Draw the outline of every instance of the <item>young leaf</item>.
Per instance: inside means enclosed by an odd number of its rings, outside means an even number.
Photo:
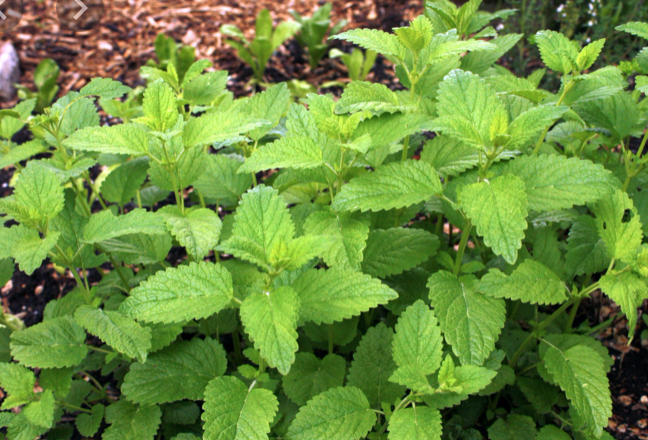
[[[84,229],[84,238],[86,243],[98,243],[126,235],[138,234],[157,235],[166,235],[167,231],[161,216],[155,214],[138,208],[125,215],[116,216],[109,210],[102,211],[92,216],[88,222]]]
[[[620,260],[629,258],[636,253],[637,248],[640,246],[643,238],[642,225],[636,208],[626,192],[618,190],[608,196],[600,200],[592,209],[596,216],[595,221],[599,235],[605,244],[609,258]],[[624,222],[626,215],[626,210],[630,212],[630,219]]]
[[[28,225],[37,226],[39,225],[46,226],[49,220],[53,219],[64,208],[64,191],[60,180],[56,174],[50,170],[44,167],[38,162],[32,161],[27,166],[18,176],[18,180],[15,186],[14,197],[14,202],[19,215],[15,216],[17,220]]]
[[[542,131],[548,128],[558,119],[563,116],[569,108],[565,106],[541,106],[532,108],[526,111],[515,118],[508,128],[508,133],[511,138],[505,143],[507,150],[513,150],[522,149],[534,143]]]
[[[111,172],[101,184],[101,193],[105,200],[123,206],[134,198],[146,179],[149,163],[148,158],[143,157],[129,161],[119,166]]]
[[[545,30],[537,33],[535,37],[542,59],[546,66],[555,71],[566,75],[578,67],[577,59],[579,52],[577,48],[564,35],[553,31]]]
[[[144,94],[142,108],[145,116],[137,120],[147,125],[151,130],[159,132],[165,132],[174,126],[179,116],[176,96],[171,87],[162,80],[158,80],[148,85]]]
[[[102,440],[153,440],[158,430],[161,420],[162,413],[158,405],[146,406],[135,405],[123,399],[107,407],[105,411],[105,421],[112,426],[107,428],[103,435]]]
[[[640,307],[644,299],[648,298],[648,287],[645,282],[634,274],[629,272],[617,274],[605,274],[599,281],[601,286],[601,290],[611,299],[620,306],[623,313],[625,313],[628,320],[628,325],[629,331],[628,336],[631,341],[633,338],[637,321],[637,308]]]
[[[370,29],[355,29],[334,36],[331,38],[349,41],[366,49],[374,51],[386,56],[403,57],[405,49],[395,35],[382,31]]]
[[[218,142],[239,139],[241,135],[258,127],[265,125],[267,121],[251,118],[245,114],[234,112],[219,112],[217,113],[210,113],[197,118],[191,119],[185,126],[183,133],[183,143],[186,148],[201,146],[208,146]]]
[[[293,282],[292,287],[297,293],[301,302],[300,319],[303,322],[313,321],[317,324],[324,323],[328,324],[350,318],[379,305],[384,304],[398,296],[394,291],[379,281],[361,273],[341,268],[334,268],[326,270],[310,269],[304,272]]]
[[[606,40],[604,39],[599,39],[589,44],[582,49],[578,55],[576,60],[578,68],[581,71],[588,69],[595,63],[599,56],[602,50]]]
[[[431,275],[427,285],[430,291],[430,299],[436,315],[439,319],[445,339],[452,347],[453,351],[459,358],[462,364],[482,365],[494,348],[497,339],[505,322],[506,311],[504,301],[500,299],[490,298],[475,291],[477,280],[473,275],[458,277],[447,271],[441,271]]]
[[[148,154],[149,143],[147,134],[136,125],[130,124],[98,127],[89,127],[75,132],[67,139],[62,143],[65,147],[75,150],[128,155],[132,155],[136,157]]]
[[[246,331],[263,358],[267,361],[269,366],[277,368],[282,375],[288,374],[295,359],[295,353],[298,349],[296,328],[299,317],[299,299],[293,289],[286,285],[270,292],[255,293],[247,297],[243,302],[240,309],[241,319]]]
[[[203,399],[206,387],[211,380],[224,374],[227,366],[226,352],[220,343],[209,338],[203,340],[195,338],[190,341],[180,341],[162,350],[150,355],[145,363],[132,363],[122,386],[122,391],[129,400],[143,405],[158,404],[186,399],[195,400]]]
[[[407,207],[420,202],[426,201],[435,195],[440,195],[442,191],[441,183],[435,170],[431,166],[424,162],[408,160],[404,162],[398,162],[379,167],[375,172],[364,174],[345,185],[335,198],[330,208],[339,211],[380,211]]]
[[[82,88],[78,93],[82,96],[96,96],[103,99],[117,99],[133,90],[129,87],[124,85],[118,81],[113,80],[109,78],[93,78],[89,83]]]
[[[267,440],[270,429],[270,424],[273,420],[278,407],[277,398],[268,390],[246,386],[241,380],[231,376],[215,378],[210,382],[205,392],[204,412],[201,419],[205,422],[204,429],[205,433],[203,439],[208,440]]]
[[[341,387],[331,389],[313,398],[306,406],[302,407],[289,428],[286,438],[290,440],[318,440],[328,438],[342,438],[352,440],[357,440],[365,436],[370,431],[376,420],[376,415],[370,408],[366,397],[358,388],[350,387]]]
[[[565,258],[565,264],[567,271],[571,274],[579,275],[588,274],[604,271],[610,265],[610,259],[607,255],[606,246],[599,235],[594,217],[583,215],[576,218],[571,227],[569,233],[567,240],[567,252]]]
[[[51,232],[42,240],[37,231],[33,229],[27,228],[20,225],[16,228],[21,231],[17,240],[11,248],[11,254],[19,266],[20,270],[24,271],[27,275],[31,275],[36,269],[40,267],[44,259],[47,258],[48,254],[55,246],[60,236],[60,232]]]
[[[2,362],[0,365],[0,384],[6,395],[2,405],[2,410],[10,409],[30,402],[35,399],[34,390],[36,379],[32,371],[15,363]]]
[[[298,405],[303,406],[314,397],[332,388],[343,386],[346,364],[344,358],[334,354],[329,354],[322,359],[317,358],[313,353],[297,353],[295,362],[289,373],[283,377],[282,384],[284,391],[289,398]]]
[[[400,409],[393,414],[389,421],[389,440],[440,440],[442,432],[441,415],[437,409],[424,406],[413,405],[411,408]]]
[[[55,401],[53,393],[51,390],[46,390],[39,394],[39,400],[28,404],[22,409],[21,414],[23,416],[32,424],[44,428],[51,428],[54,421]]]
[[[352,81],[345,89],[335,108],[336,114],[355,113],[363,111],[367,111],[377,115],[387,112],[392,113],[405,110],[405,107],[401,106],[397,94],[382,84],[374,83],[363,81]]]
[[[531,438],[536,438],[536,428],[534,420],[528,416],[516,414],[509,414],[506,420],[502,419],[496,420],[488,429],[489,438],[493,440],[525,440]]]
[[[481,280],[477,286],[478,291],[488,296],[496,298],[505,298],[535,304],[559,304],[567,300],[567,287],[553,271],[541,263],[531,259],[527,259],[518,266],[509,277],[496,268],[491,269]]]
[[[218,214],[211,210],[206,208],[194,208],[186,209],[183,214],[180,208],[173,206],[168,206],[158,211],[164,220],[170,232],[195,260],[202,260],[209,252],[215,248],[219,240],[222,224]]]
[[[91,414],[79,414],[76,418],[76,425],[77,429],[82,436],[91,437],[95,435],[99,429],[104,417],[105,406],[101,404],[97,404],[92,407]]]
[[[283,168],[306,169],[315,168],[324,165],[322,151],[319,145],[310,137],[296,136],[288,136],[266,145],[255,151],[245,162],[239,169],[237,173],[257,172],[275,168]]]
[[[146,362],[147,354],[151,347],[151,330],[145,327],[141,327],[138,323],[114,311],[108,311],[89,306],[81,306],[76,311],[74,315],[76,322],[83,327],[90,333],[96,336],[119,352],[131,357],[137,359],[141,362]]]

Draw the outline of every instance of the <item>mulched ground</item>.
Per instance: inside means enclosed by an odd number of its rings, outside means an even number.
[[[134,87],[143,83],[139,76],[139,67],[154,58],[153,43],[158,33],[162,32],[196,48],[197,57],[210,59],[218,70],[227,70],[231,76],[229,87],[239,96],[251,92],[247,85],[252,73],[223,41],[218,29],[223,24],[235,24],[249,34],[253,28],[254,18],[260,9],[267,7],[276,21],[290,18],[288,11],[293,9],[307,16],[324,2],[315,0],[258,0],[250,3],[227,0],[105,0],[106,13],[100,25],[92,31],[75,34],[60,27],[55,11],[55,0],[25,1],[26,12],[20,25],[9,33],[0,35],[0,43],[11,40],[19,54],[22,68],[21,84],[33,88],[33,70],[43,58],[52,58],[61,66],[60,95],[79,88],[96,76],[111,77]],[[648,357],[639,335],[644,327],[641,318],[636,339],[628,347],[626,321],[622,318],[601,333],[600,337],[616,361],[609,376],[613,395],[614,415],[608,429],[619,440],[648,438]],[[28,326],[40,322],[45,304],[68,293],[76,284],[70,273],[60,273],[49,263],[29,277],[18,271],[10,282],[0,289],[3,308],[21,317]],[[422,0],[333,0],[333,20],[345,19],[349,21],[349,28],[366,27],[386,30],[403,25],[422,12]],[[345,68],[339,61],[326,58],[312,72],[299,45],[292,41],[273,55],[265,78],[271,82],[278,82],[294,78],[304,80],[316,85],[346,78]],[[576,322],[588,320],[592,326],[620,314],[618,308],[599,294],[594,294],[594,299],[583,303]],[[399,86],[388,63],[380,58],[369,79],[395,87]],[[12,174],[11,169],[0,170],[0,197],[11,193],[8,183]],[[350,47],[336,40],[332,45],[344,49]],[[14,102],[0,103],[0,108],[11,107]]]

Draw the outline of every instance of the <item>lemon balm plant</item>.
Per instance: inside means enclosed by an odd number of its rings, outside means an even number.
[[[338,36],[391,59],[406,90],[395,92],[380,84],[353,80],[339,99],[313,93],[296,105],[284,83],[248,98],[232,99],[219,72],[204,72],[210,62],[196,61],[180,81],[171,63],[165,71],[150,67],[140,116],[122,124],[101,127],[94,100],[115,100],[132,92],[111,79],[96,79],[78,92],[69,92],[42,115],[30,118],[33,102],[0,113],[4,166],[14,165],[13,194],[0,202],[5,224],[0,231],[1,268],[32,273],[48,260],[70,271],[77,288],[46,306],[43,322],[27,328],[14,316],[2,315],[0,385],[5,392],[0,419],[9,439],[69,439],[75,434],[108,440],[369,439],[611,439],[605,430],[612,408],[607,375],[613,362],[587,322],[575,324],[580,303],[599,289],[622,308],[632,340],[637,325],[637,308],[648,295],[648,257],[642,220],[648,213],[644,151],[648,119],[641,89],[631,91],[617,67],[588,72],[605,43],[601,40],[581,48],[560,34],[542,31],[535,37],[546,66],[562,75],[562,88],[556,94],[538,88],[543,71],[520,79],[494,64],[512,37],[469,38],[460,23],[473,22],[479,1],[444,12],[445,21],[458,27],[436,31],[437,16],[422,16],[393,33],[354,29]],[[11,138],[27,122],[36,139],[16,146]],[[630,24],[623,29],[642,36],[647,25]],[[181,264],[167,258],[171,249],[186,256]],[[630,147],[634,138],[643,139],[637,152]],[[100,275],[100,282],[90,282],[89,271]],[[49,158],[28,160],[44,150]]]

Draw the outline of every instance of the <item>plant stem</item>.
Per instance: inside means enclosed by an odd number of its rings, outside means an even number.
[[[470,234],[472,227],[471,221],[467,220],[462,233],[458,250],[456,257],[454,268],[454,272],[455,276],[459,275],[464,253]]]
[[[112,256],[113,255],[109,255],[109,259],[111,263],[117,272],[119,277],[121,280],[127,292],[131,291],[130,290],[130,287],[127,280],[125,276],[121,270],[121,266],[116,262]]]
[[[401,161],[403,161],[407,160],[408,155],[409,145],[410,136],[408,135],[404,138],[403,147]]]
[[[57,404],[63,407],[66,407],[71,409],[89,414],[92,414],[92,412],[83,408],[60,401],[56,401]]]
[[[575,319],[576,314],[583,298],[579,297],[576,302],[572,305],[569,315],[568,319],[565,325],[565,331],[566,333],[570,333],[572,331],[572,327]]]
[[[538,154],[540,148],[543,143],[548,132],[551,126],[548,126],[543,132],[536,145],[534,149],[532,154],[534,155]],[[565,98],[566,94],[573,86],[574,82],[571,79],[570,82],[564,87],[563,92],[561,96],[556,104],[556,107],[560,106]]]

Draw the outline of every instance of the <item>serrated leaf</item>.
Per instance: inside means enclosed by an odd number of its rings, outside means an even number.
[[[269,124],[264,125],[249,132],[248,136],[254,140],[260,140],[264,135],[278,124],[281,118],[287,111],[291,102],[291,94],[286,83],[281,83],[270,87],[261,93],[254,94],[250,99],[246,101],[242,109],[244,111],[259,119],[269,121]]]
[[[571,208],[575,205],[582,205],[594,202],[611,193],[614,188],[613,175],[602,166],[585,160],[556,155],[540,155],[538,156],[521,156],[510,162],[507,171],[524,181],[529,205],[529,209],[539,212],[544,212]]]
[[[611,299],[620,306],[623,313],[625,313],[628,320],[628,325],[629,331],[628,336],[631,341],[634,335],[637,321],[637,308],[640,307],[644,299],[648,298],[648,287],[644,281],[634,274],[629,272],[617,274],[607,274],[599,279],[601,290]]]
[[[157,405],[147,406],[139,406],[122,399],[106,408],[105,413],[105,421],[112,426],[106,429],[101,440],[153,440],[158,430],[161,420],[161,410]]]
[[[350,318],[379,305],[384,304],[398,296],[394,291],[379,281],[361,273],[341,268],[334,268],[326,270],[309,269],[305,271],[293,282],[292,286],[299,296],[301,305],[300,312],[300,320],[304,322],[313,321],[317,324],[324,323],[328,324]]]
[[[352,387],[341,387],[331,389],[315,397],[306,405],[302,407],[289,428],[286,438],[292,440],[319,440],[327,438],[342,438],[350,440],[356,440],[362,438],[370,431],[376,420],[376,414],[369,408],[369,403],[360,389]]]
[[[64,191],[60,180],[55,173],[42,166],[38,161],[32,161],[27,166],[19,175],[15,186],[14,197],[14,201],[20,214],[16,219],[23,223],[46,226],[48,221],[56,216],[64,208]]]
[[[557,120],[564,115],[569,108],[565,106],[552,106],[541,106],[532,108],[526,111],[513,120],[508,128],[509,140],[506,144],[506,148],[510,150],[518,150],[533,145],[541,132],[551,126]]]
[[[5,168],[32,157],[47,150],[45,143],[39,139],[35,139],[14,147],[5,153],[0,153],[0,168]]]
[[[22,409],[21,414],[23,416],[32,424],[44,428],[51,428],[54,420],[55,402],[54,396],[52,390],[46,390],[39,394],[39,400],[28,404]]]
[[[366,49],[372,50],[383,55],[401,57],[406,50],[395,35],[382,31],[370,29],[354,29],[334,36],[331,38],[349,41]]]
[[[392,229],[371,231],[367,239],[362,266],[363,272],[373,276],[381,278],[402,273],[428,260],[428,258],[435,254],[440,245],[438,237],[422,229],[414,229],[392,228]]]
[[[637,248],[641,245],[643,237],[642,225],[637,210],[628,195],[624,191],[618,190],[599,201],[592,209],[596,216],[595,221],[599,235],[605,244],[609,258],[621,260],[629,258],[636,253]],[[630,212],[630,218],[626,220],[626,211]]]
[[[210,155],[207,156],[207,169],[194,183],[194,188],[198,190],[200,194],[209,199],[222,205],[233,205],[237,203],[240,196],[248,190],[252,184],[252,178],[251,174],[238,174],[237,171],[241,167],[242,162],[224,155]]]
[[[38,380],[39,386],[46,390],[50,390],[54,392],[55,397],[60,398],[66,397],[70,393],[72,384],[72,377],[74,370],[71,368],[62,368],[60,369],[41,369]]]
[[[284,391],[289,398],[298,405],[302,406],[319,394],[332,388],[339,387],[343,385],[346,368],[346,361],[340,356],[333,354],[329,354],[321,360],[311,353],[297,353],[295,362],[289,373],[283,377],[282,384]]]
[[[398,367],[390,378],[391,381],[404,385],[413,390],[421,392],[429,391],[429,384],[426,377],[439,369],[442,359],[443,342],[440,329],[434,314],[422,300],[418,300],[401,314],[396,325],[396,332],[392,345],[393,358]]]
[[[121,165],[112,171],[101,184],[100,192],[106,201],[119,204],[123,206],[135,197],[136,193],[140,189],[146,178],[149,167],[149,162],[147,158],[139,158],[127,162]]]
[[[36,379],[32,371],[15,363],[2,362],[0,365],[0,387],[5,391],[5,397],[2,405],[2,409],[8,409],[25,404],[35,399],[34,390]]]
[[[441,414],[437,409],[424,406],[417,406],[415,405],[410,408],[400,409],[393,414],[389,421],[389,440],[440,440],[442,432]]]
[[[233,295],[232,278],[228,271],[221,265],[208,262],[200,262],[161,271],[150,277],[136,288],[131,291],[131,295],[123,302],[120,308],[120,312],[132,318],[153,323],[172,323],[181,322],[193,319],[205,318],[227,307],[231,302]]]
[[[35,229],[23,228],[21,224],[19,228],[23,231],[16,242],[12,247],[11,253],[16,262],[19,266],[20,270],[24,271],[27,275],[31,275],[34,271],[40,267],[44,259],[47,258],[48,254],[55,246],[60,236],[60,232],[51,232],[42,240]]]
[[[385,147],[389,146],[403,139],[408,136],[430,128],[430,120],[428,115],[421,113],[396,113],[392,114],[386,113],[379,116],[375,116],[360,122],[353,134],[352,140],[356,141],[370,137],[371,143],[368,148],[369,152]]]
[[[511,414],[505,419],[497,419],[488,429],[489,440],[525,440],[535,438],[536,432],[536,428],[534,420],[530,416],[515,414]]]
[[[569,235],[567,239],[567,252],[565,256],[565,265],[568,272],[577,275],[589,274],[604,271],[609,265],[611,259],[607,256],[606,245],[599,236],[596,223],[592,216],[583,215],[576,218],[569,231]]]
[[[548,348],[543,359],[546,368],[553,378],[564,391],[572,406],[583,421],[585,426],[597,436],[601,435],[604,427],[608,426],[608,418],[612,416],[612,404],[609,392],[609,383],[600,357],[592,348],[582,345],[578,345],[563,351],[553,346]]]
[[[537,435],[535,440],[571,440],[571,437],[567,433],[556,426],[552,425],[546,425],[538,431]]]
[[[183,133],[183,142],[186,148],[201,146],[208,146],[218,142],[222,142],[239,139],[241,135],[254,129],[261,126],[266,125],[266,121],[252,118],[244,114],[233,112],[219,112],[217,113],[210,113],[197,118],[191,119],[185,126]]]
[[[129,87],[124,85],[118,81],[113,80],[109,78],[93,78],[89,83],[82,88],[79,92],[81,96],[96,96],[103,99],[115,99],[120,98],[133,90]]]
[[[446,355],[439,372],[432,376],[434,380],[436,389],[433,394],[428,394],[423,398],[429,406],[440,409],[453,406],[468,398],[470,394],[475,394],[490,384],[497,374],[497,372],[485,367],[473,365],[463,365],[456,368],[450,355]]]
[[[599,56],[601,52],[606,41],[605,39],[600,39],[595,41],[594,41],[583,48],[578,55],[576,60],[579,70],[582,71],[588,69],[595,63]]]
[[[375,171],[351,180],[335,197],[331,208],[340,211],[380,211],[407,207],[428,200],[433,196],[442,194],[442,187],[436,172],[429,164],[422,162],[409,160],[404,162],[398,162],[382,166]]]
[[[377,115],[387,112],[391,113],[406,110],[399,102],[398,95],[383,84],[360,81],[352,81],[345,89],[341,97],[336,104],[335,110],[336,114],[353,113],[367,111]]]
[[[205,402],[203,406],[204,411],[202,417],[205,422],[204,429],[204,440],[267,440],[270,429],[270,424],[273,420],[278,407],[277,398],[268,390],[257,388],[249,388],[240,380],[230,375],[212,380],[205,391]]]
[[[640,121],[640,109],[636,101],[631,94],[617,88],[615,93],[606,95],[598,99],[588,94],[589,99],[581,99],[572,107],[584,121],[597,128],[609,131],[618,143],[622,141],[628,136],[635,132],[636,126]],[[599,90],[605,91],[605,87]]]
[[[565,74],[569,74],[573,69],[577,68],[577,59],[579,52],[577,48],[564,35],[554,31],[544,30],[535,34],[535,40],[541,55],[542,59],[546,66],[555,71]]]
[[[148,135],[136,125],[128,124],[98,127],[90,127],[79,130],[74,133],[67,139],[62,142],[64,146],[73,150],[88,151],[103,153],[121,154],[139,156],[148,154]]]
[[[170,232],[195,260],[202,260],[209,252],[215,248],[218,243],[222,227],[222,223],[217,213],[209,209],[200,207],[187,209],[183,214],[177,206],[168,206],[158,211],[164,220]]]
[[[490,298],[475,291],[477,280],[472,274],[458,278],[448,271],[441,271],[431,275],[427,285],[430,290],[430,299],[446,340],[452,347],[453,351],[459,358],[462,364],[481,365],[493,350],[504,323],[506,313],[504,301],[500,299]]]
[[[91,334],[96,336],[119,352],[125,354],[142,362],[146,362],[147,354],[151,347],[151,329],[141,326],[133,320],[113,311],[108,311],[89,306],[81,306],[75,312],[74,317],[77,323],[82,326]]]
[[[98,243],[126,235],[138,234],[157,235],[167,235],[167,230],[161,217],[151,212],[139,208],[131,211],[125,215],[118,216],[114,216],[110,210],[105,210],[91,216],[90,219],[84,229],[84,240],[88,243]]]
[[[265,145],[254,152],[239,169],[237,173],[256,172],[277,168],[311,169],[324,165],[322,151],[319,145],[310,137],[298,136],[283,137],[276,141]]]
[[[629,23],[622,25],[616,27],[615,29],[619,31],[623,31],[640,37],[644,39],[648,39],[648,24],[641,22],[629,22]]]
[[[527,199],[524,182],[516,176],[510,175],[505,175],[496,178],[465,186],[459,194],[459,203],[468,217],[476,226],[478,234],[484,237],[484,243],[491,248],[495,254],[500,255],[510,264],[516,263],[518,250],[522,245],[521,241],[524,236],[524,230],[528,227],[525,219],[527,215]]]
[[[270,292],[255,293],[247,297],[242,303],[240,311],[242,322],[254,345],[266,360],[269,366],[277,368],[282,375],[288,374],[295,359],[295,353],[298,349],[296,328],[299,317],[299,298],[293,289],[286,285]]]
[[[478,291],[490,297],[511,299],[533,304],[559,304],[567,300],[567,288],[560,278],[550,269],[541,263],[531,259],[527,259],[518,266],[509,277],[496,268],[491,269],[481,280],[477,287]]]
[[[91,414],[80,414],[77,416],[75,421],[77,429],[82,436],[91,437],[95,435],[99,429],[104,416],[105,407],[101,404],[97,404],[92,407]]]
[[[122,386],[122,391],[128,400],[145,405],[177,401],[185,399],[197,400],[203,399],[206,387],[211,380],[224,374],[227,366],[226,352],[218,341],[208,338],[204,340],[195,338],[190,341],[180,341],[162,350],[150,355],[145,363],[132,363]]]

